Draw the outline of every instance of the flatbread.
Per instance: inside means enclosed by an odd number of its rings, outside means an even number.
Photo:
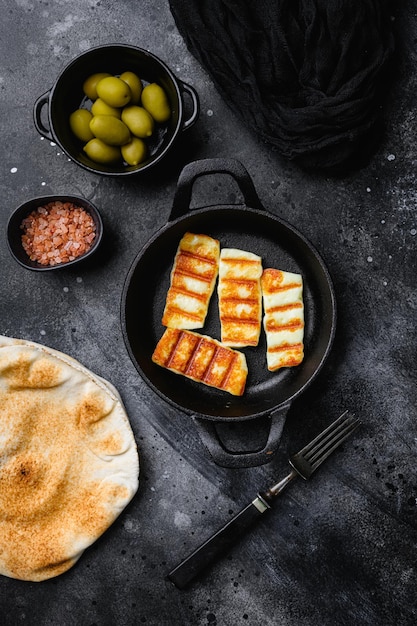
[[[113,522],[130,501],[138,489],[139,457],[131,426],[117,390],[109,383],[91,372],[71,357],[36,343],[0,336],[0,574],[21,580],[40,581],[59,575],[74,565],[82,554]]]

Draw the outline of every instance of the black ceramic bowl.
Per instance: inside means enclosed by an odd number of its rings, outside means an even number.
[[[36,197],[20,205],[12,214],[9,219],[7,227],[7,240],[9,249],[14,259],[22,266],[28,269],[36,271],[48,271],[65,268],[69,267],[84,261],[92,255],[97,249],[101,243],[103,232],[103,224],[99,211],[92,203],[85,199],[77,196],[67,195],[48,195],[50,196]],[[90,214],[94,221],[96,230],[96,234],[91,246],[88,251],[73,260],[63,263],[55,265],[43,265],[30,259],[23,247],[22,242],[22,237],[23,231],[21,227],[22,221],[33,211],[42,206],[54,201],[69,202],[79,207],[81,207]]]
[[[150,52],[140,48],[122,44],[113,44],[93,48],[75,58],[62,72],[51,89],[37,99],[34,106],[34,119],[35,127],[42,136],[58,144],[68,157],[82,167],[96,174],[114,176],[126,176],[144,172],[162,160],[171,149],[180,132],[193,125],[199,115],[199,99],[194,89],[185,83],[177,79],[165,63]],[[119,75],[125,71],[131,71],[137,74],[144,83],[156,82],[164,89],[167,95],[172,113],[169,122],[158,126],[149,142],[148,158],[137,166],[128,166],[121,161],[115,164],[105,165],[94,162],[83,151],[83,145],[73,134],[69,125],[69,115],[83,104],[88,106],[82,87],[85,80],[91,75],[98,72],[107,72],[114,75]],[[189,94],[192,105],[192,112],[186,117],[183,98],[184,93]]]

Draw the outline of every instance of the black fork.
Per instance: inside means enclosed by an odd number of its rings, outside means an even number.
[[[297,475],[307,480],[330,455],[354,432],[361,422],[353,415],[349,411],[345,411],[340,417],[297,453],[290,458],[291,471],[287,476],[264,492],[258,494],[254,500],[168,574],[168,578],[179,588],[183,588],[217,557],[224,555],[227,551],[250,527],[263,513],[271,508],[271,503],[288,485]]]

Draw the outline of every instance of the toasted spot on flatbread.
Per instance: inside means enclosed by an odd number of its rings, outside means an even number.
[[[76,408],[78,412],[78,425],[81,430],[86,431],[91,428],[110,413],[113,407],[113,403],[106,402],[99,392],[94,390],[83,396]]]
[[[7,361],[0,360],[0,373],[7,382],[8,386],[15,389],[24,388],[44,389],[54,387],[62,382],[62,371],[58,364],[51,362],[51,359],[43,358],[38,361],[33,361],[30,355],[22,353],[12,367],[8,365]]]

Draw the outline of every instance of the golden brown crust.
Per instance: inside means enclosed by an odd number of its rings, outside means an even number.
[[[113,389],[69,357],[29,342],[24,343],[0,337],[0,415],[2,426],[0,438],[0,574],[25,580],[40,581],[62,573],[76,562],[84,550],[108,528],[137,491],[139,466],[136,446],[125,411]]]
[[[247,377],[247,367],[244,355],[223,345],[210,337],[189,331],[168,328],[159,341],[152,356],[152,360],[159,365],[191,379],[230,393],[234,395],[242,395],[244,391]]]

